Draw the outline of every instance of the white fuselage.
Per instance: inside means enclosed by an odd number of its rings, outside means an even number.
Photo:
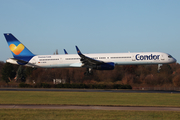
[[[157,52],[143,52],[141,53],[113,53],[95,54],[85,54],[86,56],[94,59],[99,61],[108,62],[114,62],[116,66],[117,65],[133,65],[158,64],[164,64],[173,63],[177,61],[170,55],[165,53]],[[38,67],[47,68],[67,67],[82,67],[83,64],[81,63],[80,58],[78,54],[70,54],[66,55],[38,55],[33,57],[26,66]],[[6,61],[15,64],[17,64],[17,62],[13,60],[11,58]]]

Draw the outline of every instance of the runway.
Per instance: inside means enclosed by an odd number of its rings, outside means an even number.
[[[170,90],[170,91],[165,90],[167,91],[163,90],[137,90],[121,89],[69,89],[53,88],[0,88],[0,91],[55,91],[59,92],[57,91],[62,92],[112,92],[127,93],[169,93],[173,94],[171,93],[176,93],[180,94],[180,91],[174,91]]]
[[[180,108],[172,107],[126,107],[110,106],[77,106],[69,105],[71,106],[67,105],[68,106],[64,105],[0,105],[0,109],[63,109],[80,110],[119,110],[136,111],[180,111]]]

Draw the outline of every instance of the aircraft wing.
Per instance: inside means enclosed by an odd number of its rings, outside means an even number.
[[[78,55],[82,58],[80,59],[83,64],[83,66],[86,66],[93,67],[93,65],[99,65],[105,63],[102,61],[96,60],[92,58],[86,56],[82,54],[78,47],[76,45],[76,48]]]
[[[64,48],[64,53],[67,54],[68,54],[66,50]]]

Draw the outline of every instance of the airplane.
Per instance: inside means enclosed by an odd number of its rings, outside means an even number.
[[[68,54],[66,50],[64,48],[64,53],[67,54]]]
[[[22,65],[32,67],[39,68],[37,67],[44,68],[65,68],[78,67],[82,67],[87,68],[85,75],[91,75],[93,69],[98,70],[112,70],[114,69],[116,65],[148,65],[157,64],[159,69],[161,64],[168,64],[176,62],[176,59],[171,56],[170,54],[159,52],[148,52],[128,53],[109,53],[89,54],[82,54],[79,48],[76,45],[77,54],[72,54],[52,55],[36,55],[34,54],[29,50],[16,38],[10,33],[5,33],[4,35],[7,41],[9,47],[14,57],[15,58],[10,58],[6,60],[6,62],[14,64]]]

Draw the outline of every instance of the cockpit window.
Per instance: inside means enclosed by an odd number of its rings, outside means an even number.
[[[168,58],[172,58],[171,54],[170,56],[169,54]]]

